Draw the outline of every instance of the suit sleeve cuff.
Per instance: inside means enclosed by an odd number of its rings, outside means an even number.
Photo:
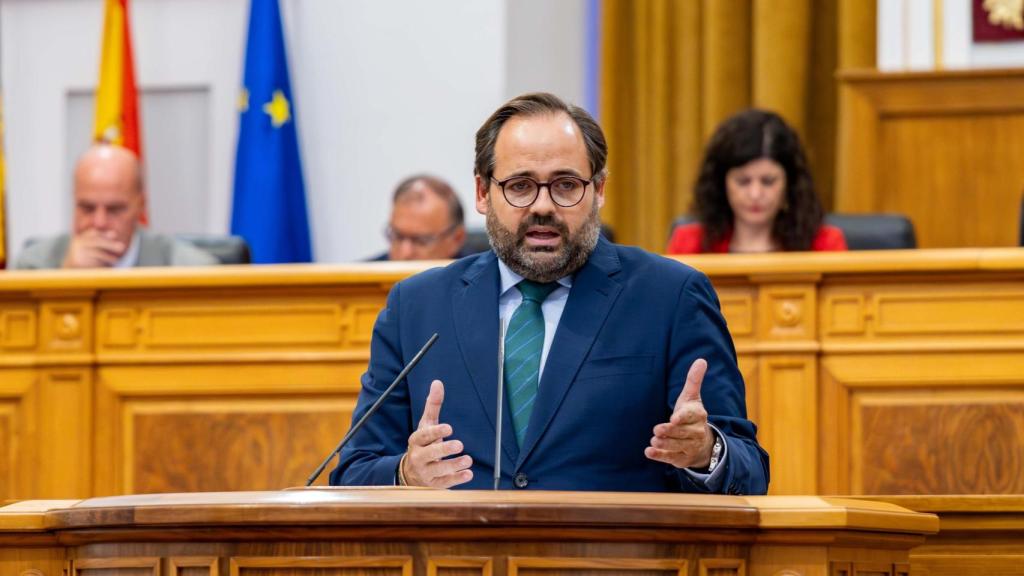
[[[722,454],[716,467],[710,473],[697,471],[691,468],[682,468],[683,472],[687,474],[690,478],[699,484],[703,484],[710,492],[719,492],[723,481],[725,471],[728,461],[728,444],[725,435],[716,427],[709,423],[708,425],[713,431],[717,438],[721,440],[722,446]]]

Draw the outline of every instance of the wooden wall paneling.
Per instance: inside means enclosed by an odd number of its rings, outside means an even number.
[[[820,494],[851,494],[850,467],[851,461],[850,451],[852,444],[850,428],[850,415],[849,404],[850,390],[837,378],[833,375],[830,368],[833,358],[823,358],[819,364],[818,377],[818,385],[820,396],[817,412],[822,416],[819,426],[820,457],[818,473]]]
[[[914,223],[919,247],[988,246],[1016,246],[1017,220],[1024,181],[1024,166],[1018,160],[1024,153],[1024,74],[1019,70],[991,71],[953,71],[902,74],[854,71],[840,73],[840,104],[839,161],[836,209],[845,212],[896,211],[909,215]]]
[[[167,560],[169,571],[169,576],[219,576],[218,563],[218,558],[214,556],[203,556],[201,557],[171,557]]]
[[[493,576],[493,561],[492,557],[476,556],[433,556],[427,558],[427,565],[426,570],[427,576],[455,576],[455,574],[472,574],[482,576]]]
[[[512,556],[508,558],[507,576],[531,576],[549,574],[553,575],[574,574],[611,573],[624,575],[635,574],[673,574],[677,576],[688,576],[688,562],[684,560],[631,558],[611,558],[589,557],[585,558],[565,557],[520,557]]]
[[[992,349],[1024,348],[1024,278],[1016,274],[998,282],[967,281],[962,277],[936,278],[927,283],[916,279],[899,282],[892,278],[874,285],[834,285],[822,290],[822,343],[831,351],[877,351],[885,348],[906,353],[942,346],[947,347],[978,346],[983,344]]]
[[[757,288],[753,286],[727,280],[720,280],[714,284],[718,295],[723,316],[726,320],[731,335],[738,354],[738,365],[745,384],[746,401],[749,419],[755,423],[759,421],[759,403],[757,340],[758,312]]]
[[[330,452],[348,427],[358,391],[358,381],[351,373],[329,364],[270,365],[113,367],[102,370],[98,395],[98,459],[114,463],[113,471],[97,471],[97,487],[108,493],[168,492],[277,489],[302,484],[324,455]],[[327,483],[325,473],[318,482]],[[353,379],[343,380],[346,373]]]
[[[11,301],[3,300],[0,306],[0,353],[0,364],[8,364],[18,360],[20,356],[35,352],[38,346],[38,315],[36,307],[33,302],[19,299]]]
[[[759,388],[761,396],[759,432],[759,441],[769,453],[771,460],[771,480],[769,495],[818,494],[817,479],[818,462],[817,361],[815,355],[762,355],[759,360]]]
[[[66,576],[65,568],[67,564],[65,547],[0,547],[0,574],[15,576]]]
[[[92,475],[94,462],[93,439],[93,373],[90,367],[45,369],[39,372],[39,391],[37,440],[35,446],[37,468],[33,472],[32,495],[37,498],[83,498],[93,495]]]
[[[762,545],[753,547],[750,552],[749,571],[750,576],[825,576],[820,567],[828,565],[828,554],[825,547],[802,545],[781,546]]]
[[[0,500],[28,498],[33,494],[32,486],[39,464],[34,444],[37,421],[38,391],[37,378],[33,370],[0,367]]]
[[[72,560],[70,576],[160,576],[160,558],[148,557],[115,557],[113,558],[93,558]]]
[[[1024,359],[1020,353],[1012,352],[975,355],[943,353],[905,355],[869,354],[827,358],[824,384],[836,406],[822,406],[822,412],[846,413],[825,433],[834,435],[839,453],[848,455],[848,464],[838,460],[839,491],[855,494],[964,494],[976,493],[1003,494],[1024,492],[1024,456],[1019,448],[1024,440]]]
[[[40,303],[40,318],[41,352],[48,354],[47,361],[52,362],[83,364],[90,362],[93,349],[93,304],[91,300],[92,294],[82,294],[74,293],[73,297],[48,298]]]
[[[321,289],[284,289],[265,287],[257,289],[229,291],[212,291],[196,294],[185,291],[170,291],[159,293],[126,292],[103,296],[98,306],[97,326],[99,337],[97,352],[104,359],[133,361],[202,356],[207,359],[234,358],[245,355],[266,359],[300,351],[309,358],[338,359],[347,355],[365,358],[374,322],[383,304],[383,293],[354,287],[331,290]]]
[[[371,573],[375,576],[385,576],[390,575],[413,576],[413,558],[408,556],[319,557],[232,557],[229,561],[229,576],[303,576],[307,574],[315,574],[319,576],[344,576]]]
[[[759,441],[771,456],[771,473],[770,494],[817,494],[817,454],[818,450],[816,365],[818,309],[815,283],[821,279],[813,274],[805,277],[790,277],[788,282],[781,282],[776,278],[753,278],[759,285],[757,304],[758,395]]]
[[[703,558],[698,561],[698,572],[699,576],[746,576],[746,561],[742,559],[708,558]]]

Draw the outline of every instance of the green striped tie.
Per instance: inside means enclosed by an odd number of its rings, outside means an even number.
[[[504,345],[504,379],[517,442],[522,446],[536,397],[539,378],[540,361],[544,342],[545,326],[541,305],[548,295],[558,287],[557,283],[542,284],[524,279],[516,286],[523,296],[522,303],[516,308],[507,328]]]

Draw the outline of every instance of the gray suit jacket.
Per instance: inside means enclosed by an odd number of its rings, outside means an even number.
[[[139,229],[140,246],[137,267],[152,266],[196,266],[215,265],[220,262],[213,256],[185,242],[177,240],[172,237]],[[69,234],[62,234],[57,236],[42,238],[26,246],[13,266],[17,269],[49,269],[61,267],[70,241]]]

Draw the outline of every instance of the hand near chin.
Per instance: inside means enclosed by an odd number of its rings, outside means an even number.
[[[126,243],[116,240],[113,231],[102,232],[95,229],[88,229],[71,237],[65,258],[62,264],[63,268],[88,268],[111,267],[115,265],[127,249]]]

